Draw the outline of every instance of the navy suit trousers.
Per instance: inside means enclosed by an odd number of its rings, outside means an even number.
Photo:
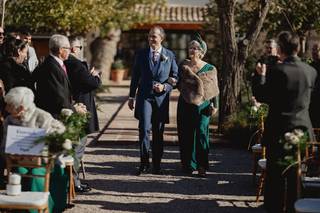
[[[145,166],[149,166],[149,156],[150,144],[149,133],[152,128],[152,161],[154,169],[160,169],[160,164],[163,153],[163,135],[165,123],[159,119],[159,109],[153,97],[149,99],[144,100],[144,104],[143,111],[139,120],[139,135],[140,149],[141,165]]]

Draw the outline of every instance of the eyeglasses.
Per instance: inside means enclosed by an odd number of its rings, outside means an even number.
[[[64,49],[70,50],[72,48],[70,47],[61,47]]]
[[[82,46],[74,46],[76,48],[80,48],[78,49],[82,50]]]

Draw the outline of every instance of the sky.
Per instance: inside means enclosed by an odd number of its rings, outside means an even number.
[[[210,1],[208,0],[167,0],[168,4],[182,5],[197,6],[203,6]]]

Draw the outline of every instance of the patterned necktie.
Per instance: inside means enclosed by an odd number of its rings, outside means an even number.
[[[157,62],[157,51],[153,51],[152,54],[153,52],[152,57],[153,64],[156,64]]]

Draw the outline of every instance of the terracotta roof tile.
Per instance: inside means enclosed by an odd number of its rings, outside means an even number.
[[[139,12],[146,15],[150,15],[154,17],[154,18],[159,21],[156,22],[183,23],[204,22],[207,20],[207,13],[208,9],[206,6],[202,7],[196,6],[184,6],[172,5],[160,7],[161,6],[155,6],[137,5],[135,9],[135,11]]]

